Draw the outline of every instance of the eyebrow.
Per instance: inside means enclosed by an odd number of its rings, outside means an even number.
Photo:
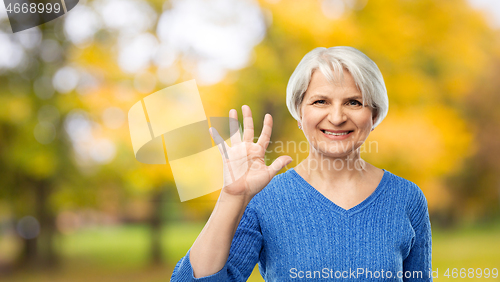
[[[314,95],[310,97],[309,100],[324,99],[328,99],[330,98],[324,95]]]
[[[310,97],[309,100],[322,99],[326,100],[330,98],[330,97],[323,95],[314,95]],[[362,99],[362,96],[357,95],[355,96],[347,97],[346,100],[361,99]]]

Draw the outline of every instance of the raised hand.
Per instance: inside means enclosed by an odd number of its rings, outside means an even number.
[[[231,147],[229,147],[214,128],[210,128],[210,133],[218,147],[223,159],[224,185],[222,192],[234,196],[242,196],[248,201],[265,187],[277,173],[280,170],[292,161],[292,158],[288,156],[281,156],[274,161],[270,166],[266,166],[264,158],[266,150],[269,144],[272,131],[273,122],[271,114],[266,114],[262,131],[257,143],[253,143],[254,135],[254,130],[252,114],[249,106],[242,106],[244,131],[242,141],[239,129],[237,111],[233,109],[229,112],[230,121]]]

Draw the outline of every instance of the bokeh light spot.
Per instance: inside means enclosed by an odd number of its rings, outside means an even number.
[[[37,237],[39,235],[40,231],[40,225],[37,219],[31,216],[25,216],[18,221],[17,227],[17,231],[20,236],[25,239],[33,239]]]
[[[106,109],[105,109],[102,115],[103,122],[106,127],[113,129],[117,129],[121,127],[124,124],[125,120],[125,114],[120,108],[114,107],[110,107]]]
[[[40,122],[35,126],[34,131],[34,136],[37,141],[42,144],[48,144],[52,142],[55,138],[56,134],[56,132],[55,128],[53,124],[49,122]]]
[[[77,70],[71,67],[63,67],[57,71],[53,78],[53,85],[54,87],[58,92],[63,94],[68,93],[74,89],[77,85],[79,80],[79,74]]]

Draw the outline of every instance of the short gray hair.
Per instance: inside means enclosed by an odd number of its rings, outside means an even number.
[[[377,66],[370,58],[360,51],[352,47],[341,46],[327,48],[321,47],[316,48],[305,55],[291,76],[286,89],[286,104],[291,114],[296,120],[300,121],[300,107],[314,71],[319,69],[328,80],[334,83],[340,82],[342,85],[343,77],[343,68],[347,69],[352,76],[363,97],[363,104],[367,104],[375,109],[377,115],[374,128],[386,117],[388,110],[388,99],[387,92],[382,74]],[[334,73],[337,73],[340,79],[335,77]]]

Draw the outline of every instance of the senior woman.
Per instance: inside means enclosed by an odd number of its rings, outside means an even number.
[[[304,57],[290,78],[287,88],[287,106],[310,144],[309,156],[294,168],[279,175],[275,174],[293,160],[288,156],[280,156],[269,166],[265,166],[264,155],[272,132],[272,117],[266,114],[263,129],[257,143],[253,142],[254,134],[252,116],[249,106],[242,106],[244,133],[231,136],[231,147],[224,143],[219,145],[224,162],[224,186],[211,216],[191,248],[175,267],[171,281],[246,281],[257,262],[264,281],[281,281],[339,279],[346,281],[431,281],[431,232],[426,199],[420,188],[411,182],[366,162],[360,157],[360,147],[374,128],[384,119],[388,110],[388,98],[382,74],[375,63],[356,48],[342,46],[329,48],[315,48]],[[237,112],[233,109],[229,113],[230,118],[237,119]],[[232,182],[229,175],[244,175]],[[212,138],[221,138],[211,129]]]

